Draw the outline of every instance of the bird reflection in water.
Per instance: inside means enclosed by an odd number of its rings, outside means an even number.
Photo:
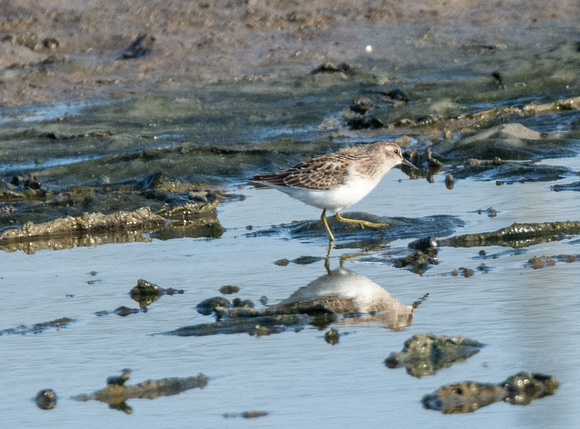
[[[337,318],[335,323],[347,324],[369,322],[383,322],[387,328],[396,331],[402,330],[412,323],[414,310],[421,301],[418,301],[412,305],[406,305],[391,296],[383,287],[364,276],[343,267],[342,262],[338,269],[332,270],[327,266],[327,273],[294,292],[291,296],[279,303],[276,308],[283,312],[290,311],[294,308],[303,308],[318,305],[322,306],[343,317]]]

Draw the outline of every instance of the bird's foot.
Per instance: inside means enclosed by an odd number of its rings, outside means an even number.
[[[364,230],[364,227],[375,228],[383,228],[389,226],[388,224],[376,223],[368,221],[355,219],[351,219],[345,218],[339,213],[336,214],[336,219],[341,222],[350,223],[354,223],[360,225]]]

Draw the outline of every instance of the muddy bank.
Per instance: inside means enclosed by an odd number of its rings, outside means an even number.
[[[199,2],[172,1],[160,3],[144,1],[92,2],[84,6],[69,0],[61,0],[40,4],[33,0],[3,2],[0,8],[1,68],[0,100],[5,105],[18,105],[88,97],[115,98],[171,91],[190,90],[194,83],[278,78],[286,74],[299,72],[326,61],[371,62],[377,58],[409,66],[432,66],[437,59],[426,59],[424,53],[434,48],[445,48],[449,51],[493,53],[512,48],[515,34],[521,39],[523,30],[531,40],[544,28],[556,25],[576,26],[580,8],[575,0],[490,3],[486,2],[374,1],[359,5],[349,1],[295,2],[274,1],[270,2],[215,0]],[[143,39],[138,47],[130,47],[140,35]]]

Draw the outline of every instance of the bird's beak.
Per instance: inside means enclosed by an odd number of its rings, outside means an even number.
[[[410,168],[415,170],[419,170],[419,168],[417,167],[409,161],[408,160],[403,158],[401,162],[398,165],[399,167],[406,166]]]

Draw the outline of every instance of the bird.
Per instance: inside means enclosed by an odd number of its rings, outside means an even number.
[[[355,219],[344,218],[340,212],[363,199],[371,190],[375,188],[386,173],[394,167],[399,166],[406,166],[414,169],[418,169],[412,163],[404,158],[401,149],[396,143],[389,141],[379,141],[374,143],[358,147],[349,147],[334,153],[320,155],[286,170],[274,173],[263,174],[252,177],[252,181],[278,190],[309,205],[322,209],[321,220],[331,243],[335,240],[327,222],[326,215],[327,210],[335,213],[336,219],[341,222],[354,223],[362,227],[381,228],[388,225]]]

